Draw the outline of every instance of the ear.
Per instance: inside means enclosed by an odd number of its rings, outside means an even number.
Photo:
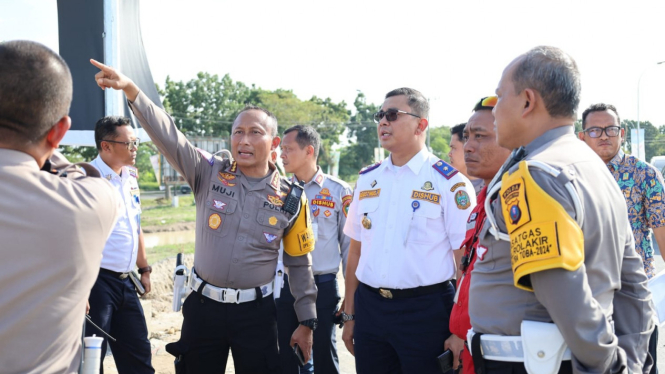
[[[279,136],[275,136],[272,141],[271,148],[271,150],[275,150],[279,145],[281,141],[281,138]]]
[[[620,133],[621,143],[622,143],[626,140],[625,133],[625,129],[623,128],[620,129]]]
[[[584,141],[585,141],[585,133],[583,131],[579,131],[581,132],[578,132],[577,137],[578,135],[579,140]]]
[[[312,145],[308,145],[306,151],[306,155],[310,156],[310,154],[313,158],[314,154],[314,147]]]
[[[428,126],[428,120],[424,118],[421,118],[419,122],[417,127],[416,134],[420,134],[425,132]]]
[[[532,89],[527,88],[522,92],[523,98],[525,103],[522,112],[522,118],[532,113],[535,109],[535,104],[538,97],[537,93]]]
[[[46,140],[48,145],[53,148],[58,148],[59,145],[64,136],[71,126],[71,118],[68,116],[64,116],[50,129],[46,136]]]

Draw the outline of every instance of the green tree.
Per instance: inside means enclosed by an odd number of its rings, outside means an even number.
[[[644,130],[645,161],[649,161],[653,156],[665,155],[665,126],[660,126],[660,128],[656,128],[650,121],[640,121],[640,128]],[[624,149],[630,153],[634,153],[631,146],[631,130],[637,128],[637,122],[633,120],[621,120],[621,126],[626,130],[626,141],[624,144]]]
[[[367,103],[366,97],[362,92],[358,92],[354,105],[356,110],[355,114],[351,117],[347,126],[348,130],[347,135],[352,141],[350,145],[341,150],[339,173],[343,178],[348,178],[358,173],[359,170],[372,163],[374,156],[374,149],[379,146],[377,131],[377,125],[373,120],[373,116],[380,108],[379,106],[371,103]]]
[[[430,146],[433,154],[447,162],[449,161],[448,154],[450,150],[450,145],[449,147],[451,136],[450,127],[444,126],[434,128],[430,128]]]

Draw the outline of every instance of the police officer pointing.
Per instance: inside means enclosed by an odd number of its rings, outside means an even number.
[[[233,123],[231,139],[234,162],[220,159],[193,147],[176,127],[171,117],[151,102],[129,78],[92,59],[93,64],[102,70],[95,76],[99,87],[123,90],[134,113],[155,144],[168,160],[187,180],[195,195],[197,210],[196,245],[194,267],[190,281],[192,292],[182,305],[184,318],[180,342],[166,348],[176,355],[188,373],[224,372],[230,347],[237,373],[279,373],[273,280],[280,242],[284,240],[284,264],[290,268],[291,291],[295,298],[295,310],[301,324],[292,335],[291,344],[298,344],[308,361],[312,345],[312,331],[316,326],[316,294],[309,252],[315,247],[307,201],[304,195],[294,203],[298,210],[293,213],[287,212],[291,184],[281,177],[270,159],[271,153],[279,144],[276,117],[266,110],[258,107],[244,108]]]
[[[497,89],[498,100],[494,110],[498,144],[505,148],[517,149],[488,187],[485,223],[480,231],[475,267],[472,273],[469,294],[469,312],[472,328],[467,337],[477,373],[603,373],[642,372],[652,325],[653,309],[641,260],[635,251],[623,196],[607,168],[595,154],[575,137],[573,127],[580,96],[580,77],[575,61],[561,50],[551,47],[537,47],[515,59],[504,71]]]

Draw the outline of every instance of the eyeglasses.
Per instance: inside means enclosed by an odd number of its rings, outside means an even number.
[[[385,117],[387,121],[391,122],[396,120],[398,116],[399,113],[410,115],[414,117],[421,118],[421,117],[415,114],[396,109],[389,109],[386,111],[380,111],[374,114],[374,123],[378,123]]]
[[[120,144],[124,144],[127,148],[129,150],[130,150],[134,148],[138,149],[138,148],[140,141],[139,139],[136,139],[128,142],[124,142],[109,140],[101,140],[103,141]]]
[[[610,126],[605,128],[595,127],[589,128],[583,131],[587,133],[591,138],[598,138],[602,136],[603,132],[609,137],[615,137],[619,135],[620,133],[620,129],[622,129],[618,126]]]

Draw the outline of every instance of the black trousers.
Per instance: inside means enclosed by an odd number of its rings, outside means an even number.
[[[333,321],[333,315],[340,300],[337,280],[333,279],[329,281],[316,283],[318,290],[316,303],[317,315],[319,323],[313,334],[313,358],[315,374],[334,374],[339,373],[339,361],[337,352],[335,328]],[[278,322],[278,336],[282,374],[296,374],[300,372],[297,360],[290,346],[290,340],[293,333],[299,324],[294,308],[295,300],[289,289],[288,277],[285,276],[285,282],[280,296],[277,300]]]
[[[272,295],[249,302],[237,304],[221,303],[210,299],[193,291],[185,301],[182,308],[184,318],[180,340],[171,347],[167,347],[170,353],[175,352],[182,357],[183,372],[192,374],[199,373],[225,373],[229,349],[232,353],[236,374],[279,373],[280,369],[277,342],[276,308]]]
[[[87,321],[85,329],[86,336],[96,335],[105,338],[111,348],[118,372],[122,374],[127,373],[156,373],[151,364],[151,347],[148,338],[148,332],[144,314],[133,284],[129,278],[121,279],[117,276],[101,271],[91,291],[89,299],[90,305],[90,316],[93,322],[115,338],[117,342],[110,341]],[[108,345],[103,344],[100,370],[103,374],[103,362]]]

